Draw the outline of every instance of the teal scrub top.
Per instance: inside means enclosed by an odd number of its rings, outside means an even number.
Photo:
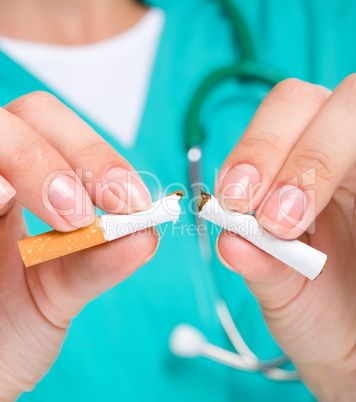
[[[194,216],[185,212],[176,230],[170,223],[159,228],[164,235],[155,258],[125,281],[88,304],[72,323],[60,354],[54,365],[32,392],[21,395],[20,402],[49,401],[55,402],[72,401],[202,401],[313,401],[313,397],[301,382],[279,383],[265,378],[259,373],[245,373],[202,358],[186,359],[176,357],[169,351],[168,340],[173,327],[183,322],[198,327],[211,342],[231,350],[231,345],[220,325],[214,307],[214,288],[218,285],[241,332],[254,352],[261,358],[272,358],[281,352],[267,330],[257,304],[240,276],[227,270],[215,259],[212,275],[203,262],[198,250],[197,238],[188,231],[194,223]],[[165,10],[166,19],[136,144],[132,150],[125,149],[86,116],[82,116],[139,171],[149,187],[154,199],[160,196],[159,189],[150,174],[157,176],[165,189],[173,183],[181,183],[188,188],[186,155],[183,143],[183,121],[188,102],[201,80],[215,68],[229,63],[239,57],[231,27],[217,0],[157,0],[150,3]],[[354,51],[356,3],[352,1],[286,0],[236,0],[253,35],[259,59],[293,77],[323,85],[332,89],[346,76],[356,70],[356,55]],[[270,88],[264,84],[251,82],[244,84],[232,80],[220,86],[209,98],[202,114],[202,122],[207,138],[204,148],[203,176],[211,190],[219,168],[242,134],[257,107]],[[4,54],[0,54],[0,104],[4,105],[17,97],[35,90],[50,90]],[[28,212],[26,216],[32,235],[45,231],[49,228]],[[184,200],[183,209],[188,208],[188,200]],[[217,236],[213,229],[212,244]],[[180,186],[174,184],[171,191]]]

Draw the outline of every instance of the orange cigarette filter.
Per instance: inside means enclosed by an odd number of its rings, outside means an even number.
[[[17,243],[25,266],[28,267],[70,254],[120,238],[146,228],[170,221],[176,221],[179,217],[181,211],[179,203],[184,194],[179,190],[155,202],[149,210],[140,212],[130,215],[112,215],[108,214],[97,217],[93,224],[87,227],[71,232],[59,232],[54,230],[43,234],[21,240]]]
[[[98,245],[102,244],[106,242],[101,226],[99,217],[97,217],[93,224],[87,227],[82,228],[72,232],[60,232],[55,230],[39,235],[27,238],[19,241],[18,244],[23,261],[26,267],[34,265],[76,252]]]

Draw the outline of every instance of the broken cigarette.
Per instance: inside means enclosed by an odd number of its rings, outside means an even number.
[[[200,213],[199,216],[223,228],[240,236],[253,244],[257,247],[281,261],[302,274],[312,280],[316,279],[322,271],[327,261],[327,255],[297,240],[283,240],[276,237],[262,228],[253,215],[247,215],[222,209],[216,198],[211,195],[201,191],[201,198],[199,208]]]
[[[115,215],[109,214],[98,217],[92,225],[72,232],[64,232],[52,231],[39,235],[21,240],[18,243],[21,255],[25,266],[28,267],[66,255],[70,254],[120,238],[138,231],[170,221],[176,222],[179,218],[181,211],[179,203],[185,193],[179,190],[155,202],[149,210],[144,211],[130,215]]]

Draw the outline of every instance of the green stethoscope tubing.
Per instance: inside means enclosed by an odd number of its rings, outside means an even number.
[[[227,79],[236,78],[243,81],[248,80],[260,81],[273,86],[288,77],[267,65],[258,61],[255,52],[253,41],[245,21],[241,14],[231,0],[218,0],[232,23],[240,55],[240,60],[234,64],[222,67],[210,73],[200,84],[192,98],[187,110],[185,132],[185,143],[189,164],[189,174],[194,196],[196,196],[198,190],[197,183],[202,183],[200,165],[202,157],[201,149],[205,136],[200,120],[201,111],[210,93],[220,84]],[[255,371],[260,371],[268,378],[281,381],[294,381],[299,379],[298,373],[294,371],[287,371],[278,367],[289,359],[284,356],[267,361],[260,360],[248,347],[238,330],[224,301],[215,288],[216,302],[216,310],[223,328],[238,354],[227,356],[224,349],[213,346],[215,352],[206,357],[238,369],[244,369],[242,364],[238,362],[238,358],[243,358],[245,364]],[[209,267],[212,263],[210,241],[206,236],[199,236],[199,245],[202,256]],[[201,220],[197,215],[196,220],[197,225],[203,224]]]
[[[259,62],[251,60],[246,60],[233,65],[221,68],[211,73],[201,84],[194,95],[188,109],[186,120],[186,147],[188,150],[195,146],[201,146],[204,140],[204,133],[201,127],[200,120],[200,113],[205,101],[212,90],[219,84],[225,80],[233,77],[245,80],[249,79],[262,81],[273,86],[285,78],[281,76],[278,72],[273,71],[270,67],[266,66]]]
[[[236,63],[228,66],[222,67],[210,73],[202,82],[196,91],[188,107],[186,118],[185,143],[186,149],[188,150],[196,146],[201,146],[204,141],[204,134],[200,122],[200,113],[205,102],[212,90],[225,80],[233,78],[237,78],[241,80],[252,80],[264,82],[273,86],[279,82],[287,78],[287,76],[273,68],[258,61],[255,52],[253,41],[245,21],[241,14],[231,0],[218,0],[223,7],[233,26],[241,60]]]

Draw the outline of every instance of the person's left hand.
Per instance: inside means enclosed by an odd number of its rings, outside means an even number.
[[[351,75],[342,82],[333,93],[322,87],[291,79],[278,84],[261,104],[244,135],[224,163],[215,186],[215,193],[224,208],[247,213],[256,210],[256,217],[261,225],[271,233],[283,239],[293,239],[298,238],[328,255],[328,261],[322,274],[314,283],[236,235],[226,232],[222,233],[217,242],[217,252],[224,265],[244,276],[250,289],[258,299],[267,323],[276,340],[296,366],[303,380],[320,401],[343,401],[356,400],[356,232],[354,205],[356,181],[356,75]],[[306,231],[313,223],[316,217],[315,230]]]

